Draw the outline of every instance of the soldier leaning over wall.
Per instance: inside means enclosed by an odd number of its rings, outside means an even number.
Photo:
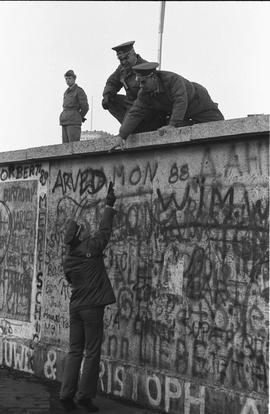
[[[164,133],[177,127],[213,121],[224,120],[224,117],[218,108],[218,104],[213,102],[207,90],[200,84],[192,82],[173,72],[156,70],[159,64],[155,62],[149,62],[133,66],[133,70],[136,74],[136,79],[140,88],[136,99],[126,115],[120,128],[117,143],[111,149],[119,147],[123,149],[125,141],[129,135],[138,131],[142,132],[153,131],[159,129]]]

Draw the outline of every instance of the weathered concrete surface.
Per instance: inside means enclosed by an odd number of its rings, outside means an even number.
[[[185,144],[191,141],[211,140],[212,142],[216,139],[220,140],[229,138],[245,136],[245,138],[259,134],[269,134],[269,115],[258,115],[256,116],[250,116],[246,118],[234,119],[226,121],[211,122],[203,124],[199,124],[188,127],[178,128],[172,133],[166,134],[155,132],[137,134],[129,137],[127,141],[127,150],[149,148],[150,150],[153,146],[160,147],[175,144]],[[26,161],[66,158],[80,154],[84,156],[90,155],[96,153],[107,153],[110,148],[115,144],[115,139],[110,137],[106,138],[95,139],[68,144],[54,145],[0,153],[0,164]]]
[[[10,369],[6,367],[0,367],[0,414],[67,414],[67,411],[62,407],[59,399],[60,389],[60,383],[57,381],[53,381],[42,378],[20,371]],[[103,393],[97,396],[94,401],[102,414],[153,414],[153,410],[147,410],[142,408],[138,405],[132,404],[128,401],[124,401],[117,398],[113,398]],[[85,409],[77,405],[75,414],[86,414]]]
[[[212,123],[179,129],[171,136],[160,137],[156,132],[132,137],[125,152],[106,153],[114,141],[95,141],[46,147],[0,154],[0,363],[48,378],[61,380],[64,356],[68,343],[68,307],[70,291],[63,275],[62,263],[65,250],[63,235],[66,221],[71,216],[90,222],[93,228],[97,228],[103,207],[108,182],[112,180],[115,184],[118,211],[111,240],[106,251],[106,262],[117,298],[117,304],[107,308],[105,318],[106,333],[104,337],[100,370],[100,389],[105,392],[174,414],[182,412],[186,414],[267,414],[268,386],[268,312],[269,290],[268,270],[269,168],[269,116],[260,116]]]

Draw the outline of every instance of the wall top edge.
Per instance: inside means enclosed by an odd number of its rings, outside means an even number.
[[[194,141],[199,143],[204,140],[228,139],[239,136],[246,137],[253,134],[257,135],[270,133],[270,115],[253,115],[247,117],[221,121],[212,122],[185,127],[177,128],[171,132],[163,135],[157,131],[150,132],[131,135],[128,139],[125,151],[154,148],[180,144]],[[110,137],[106,138],[95,138],[78,142],[66,144],[58,144],[5,152],[0,152],[0,164],[23,162],[38,160],[40,161],[54,159],[84,156],[88,154],[94,155],[99,153],[111,155],[108,151],[115,143],[115,137]],[[113,153],[119,152],[121,150],[115,150]]]

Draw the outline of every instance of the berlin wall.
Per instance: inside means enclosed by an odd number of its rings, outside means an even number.
[[[71,291],[63,273],[63,259],[65,254],[64,231],[67,219],[80,217],[91,223],[92,229],[97,229],[103,211],[109,180],[115,183],[117,215],[114,222],[113,233],[106,249],[105,261],[117,300],[116,304],[106,308],[99,387],[100,391],[171,414],[266,414],[268,397],[269,289],[268,249],[269,189],[269,116],[255,116],[235,120],[215,122],[178,129],[172,133],[161,136],[156,132],[130,136],[126,151],[107,152],[114,142],[111,138],[0,153],[0,364],[61,382],[68,343],[69,323],[68,308]]]

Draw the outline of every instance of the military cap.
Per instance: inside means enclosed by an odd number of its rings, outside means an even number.
[[[65,234],[64,241],[66,244],[70,244],[76,240],[76,238],[78,238],[81,228],[81,226],[77,224],[77,222],[73,220],[70,220],[67,225],[66,233]]]
[[[76,76],[73,70],[69,70],[63,75],[66,77],[73,76],[71,77],[76,78]]]
[[[130,51],[132,49],[135,42],[136,41],[130,41],[119,45],[112,48],[112,50],[115,50],[116,52],[120,52],[120,51],[125,53],[126,52]]]
[[[144,76],[146,76],[154,72],[159,65],[159,63],[155,62],[146,62],[134,66],[131,68],[135,71],[134,72]]]

